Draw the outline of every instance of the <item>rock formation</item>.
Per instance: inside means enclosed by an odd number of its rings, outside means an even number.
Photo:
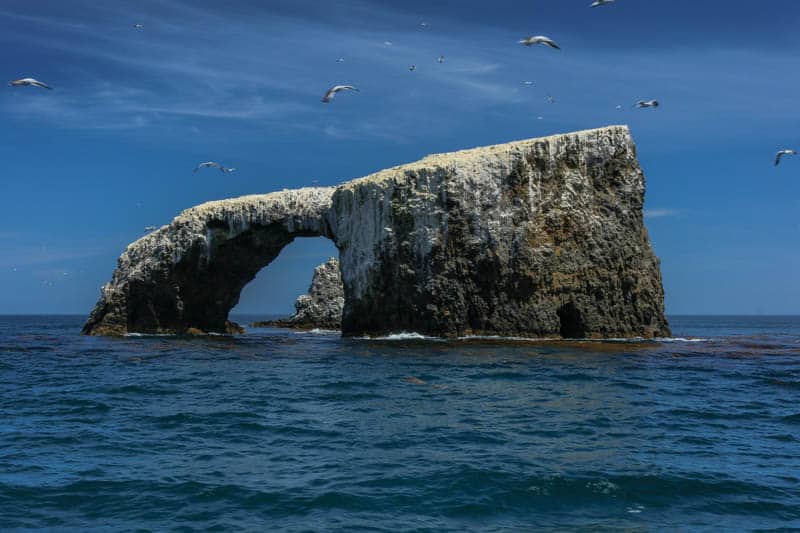
[[[327,262],[316,267],[308,293],[297,298],[295,302],[295,312],[290,318],[254,323],[252,327],[282,327],[304,329],[318,328],[322,329],[337,330],[341,328],[342,316],[344,305],[344,292],[338,259],[330,258]]]
[[[643,221],[644,177],[636,158],[636,149],[627,127],[616,126],[432,156],[332,188],[311,188],[212,202],[187,210],[168,225],[128,246],[83,331],[90,334],[183,333],[192,328],[208,332],[230,332],[227,313],[237,302],[241,289],[296,236],[324,236],[333,240],[339,250],[345,302],[342,320],[343,335],[377,335],[406,330],[438,336],[491,335],[580,338],[668,336],[659,263],[652,251]]]

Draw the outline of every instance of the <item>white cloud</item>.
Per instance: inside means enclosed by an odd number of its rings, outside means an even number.
[[[645,209],[644,214],[645,218],[651,219],[660,218],[672,217],[678,215],[679,211],[671,209],[659,208],[655,209]]]

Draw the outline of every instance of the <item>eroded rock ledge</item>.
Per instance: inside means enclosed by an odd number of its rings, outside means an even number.
[[[437,336],[504,335],[535,337],[648,337],[668,335],[660,270],[643,223],[644,177],[637,161],[635,145],[626,126],[615,126],[427,157],[421,161],[383,171],[335,188],[309,188],[208,203],[185,211],[170,224],[128,246],[83,331],[89,334],[184,333],[190,329],[211,332],[230,332],[227,313],[238,301],[240,290],[295,237],[324,236],[333,240],[339,250],[345,302],[341,326],[344,335],[378,335],[407,330]]]
[[[252,327],[280,327],[302,329],[320,329],[337,330],[341,329],[342,316],[344,305],[344,292],[339,263],[337,259],[331,257],[327,262],[316,267],[308,293],[298,297],[294,304],[295,312],[292,316],[283,319],[259,322],[254,323]]]

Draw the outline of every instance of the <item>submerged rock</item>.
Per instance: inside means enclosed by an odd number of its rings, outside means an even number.
[[[383,335],[404,330],[439,336],[491,335],[576,338],[647,337],[668,335],[659,262],[652,251],[642,215],[645,185],[628,128],[616,126],[432,156],[332,188],[311,188],[212,202],[186,211],[168,225],[129,246],[84,329],[87,334],[181,333],[192,327],[209,332],[226,332],[228,311],[237,303],[241,289],[297,236],[324,236],[333,240],[339,250],[344,291],[343,335]]]
[[[344,306],[344,292],[338,259],[330,258],[327,262],[316,267],[308,293],[299,297],[295,302],[295,314],[285,319],[253,323],[253,327],[283,327],[303,329],[322,329],[337,330],[341,329],[342,313]]]

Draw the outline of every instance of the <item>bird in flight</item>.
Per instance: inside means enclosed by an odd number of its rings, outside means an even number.
[[[9,85],[13,87],[26,86],[33,86],[49,90],[53,88],[33,78],[22,78],[10,82]]]
[[[342,57],[341,57],[336,60],[337,63],[344,63],[345,61],[346,60]]]
[[[616,0],[596,0],[589,6],[592,7],[600,7],[611,3],[615,1]]]
[[[343,91],[353,91],[360,92],[358,88],[350,85],[337,85],[330,88],[323,97],[321,101],[324,103],[330,103],[334,98],[337,93]]]
[[[622,110],[622,105],[618,105],[614,108],[619,111],[620,110]]]
[[[443,64],[445,61],[445,57],[442,55],[440,55],[437,60],[437,61],[439,64]]]
[[[137,23],[132,26],[136,29],[140,29],[144,28],[144,25],[141,23]]]
[[[519,41],[519,43],[529,47],[535,45],[543,45],[547,46],[551,48],[560,50],[560,46],[556,42],[550,38],[545,36],[529,36]]]
[[[781,162],[783,156],[787,156],[790,155],[792,156],[797,155],[798,151],[791,149],[785,149],[778,152],[777,151],[775,162],[775,166],[778,166]]]
[[[157,226],[147,226],[143,229],[145,233],[149,233],[154,231],[158,229]]]
[[[532,81],[524,81],[523,84],[527,86],[533,86],[534,84],[534,82]]]
[[[415,71],[417,67],[415,67],[417,66],[412,64],[409,68],[409,71],[413,72],[414,71]]]
[[[227,168],[218,163],[214,162],[205,162],[198,165],[194,170],[195,173],[204,168],[217,168],[223,173],[228,173],[233,172],[237,170],[236,168]]]
[[[651,100],[649,101],[640,101],[636,103],[633,107],[642,109],[643,108],[656,108],[660,106],[660,105],[659,101],[655,100]]]
[[[429,27],[429,24],[426,22],[424,21],[420,23],[419,26],[420,29],[425,29]]]
[[[556,98],[555,97],[551,95],[547,95],[547,99],[548,103],[553,104],[557,103],[556,102]]]

